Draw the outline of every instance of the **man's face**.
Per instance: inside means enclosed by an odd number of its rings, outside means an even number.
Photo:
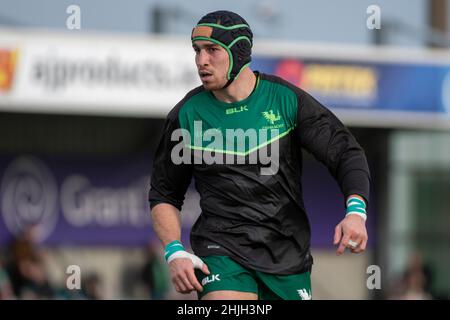
[[[220,90],[227,82],[227,74],[229,66],[229,59],[227,51],[221,46],[209,41],[198,40],[194,42],[193,47],[196,53],[195,60],[199,75],[205,89],[208,90]]]

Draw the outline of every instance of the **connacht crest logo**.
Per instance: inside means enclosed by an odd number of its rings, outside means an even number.
[[[276,116],[273,112],[273,110],[268,110],[270,111],[266,111],[262,112],[262,116],[263,115],[265,119],[269,121],[272,126],[276,120],[277,121],[281,119],[279,112]]]

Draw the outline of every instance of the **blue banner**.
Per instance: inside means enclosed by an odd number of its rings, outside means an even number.
[[[366,62],[357,63],[352,61],[347,62],[327,60],[266,58],[256,57],[252,63],[252,69],[277,75],[302,88],[329,108],[345,108],[357,110],[396,111],[423,112],[438,114],[450,114],[450,65],[441,65],[421,64]]]

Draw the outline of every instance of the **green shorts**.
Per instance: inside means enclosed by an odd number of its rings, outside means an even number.
[[[201,257],[208,267],[210,272],[208,276],[198,269],[195,269],[197,279],[201,284],[203,288],[203,292],[198,293],[199,300],[208,293],[213,291],[226,290],[245,292],[252,292],[258,295],[258,299],[263,300],[311,300],[311,287],[310,272],[305,272],[300,274],[286,275],[276,275],[248,269],[239,264],[227,256],[209,256],[207,257]]]

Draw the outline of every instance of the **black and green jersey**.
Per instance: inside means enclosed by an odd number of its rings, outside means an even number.
[[[302,148],[313,154],[316,159],[325,164],[339,185],[344,196],[356,194],[369,199],[369,171],[364,152],[346,127],[326,108],[304,91],[277,77],[256,73],[258,77],[257,87],[248,98],[240,102],[227,103],[217,100],[211,92],[199,87],[191,91],[172,110],[167,117],[163,134],[155,155],[149,198],[151,208],[160,203],[169,203],[181,210],[185,193],[193,177],[200,196],[201,214],[191,230],[191,247],[197,256],[223,255],[229,256],[246,267],[267,273],[284,274],[302,273],[310,270],[312,263],[310,252],[310,227],[303,203],[301,178],[302,172]]]

